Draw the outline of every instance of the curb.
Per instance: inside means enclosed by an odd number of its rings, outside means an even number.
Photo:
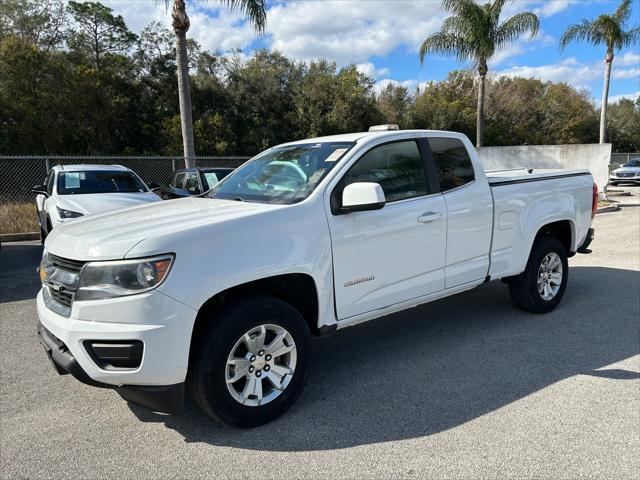
[[[610,206],[599,208],[596,210],[596,214],[607,213],[617,211],[621,208],[617,205],[613,205],[611,206]]]
[[[28,233],[4,234],[0,234],[0,241],[5,242],[13,242],[29,240],[37,240],[41,238],[38,232],[30,232]]]
[[[620,208],[621,207],[636,207],[640,206],[640,203],[622,203],[622,202],[618,204]]]

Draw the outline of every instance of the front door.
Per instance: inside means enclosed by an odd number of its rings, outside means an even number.
[[[407,140],[377,146],[365,153],[350,169],[340,183],[338,189],[355,182],[375,182],[380,184],[385,194],[386,205],[379,210],[341,214],[329,214],[329,219],[333,250],[335,297],[338,320],[344,319],[443,290],[445,286],[444,277],[447,217],[445,201],[440,193],[431,194],[428,184],[426,163],[415,140]]]

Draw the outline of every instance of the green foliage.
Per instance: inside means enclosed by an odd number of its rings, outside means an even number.
[[[3,0],[0,4],[0,39],[13,35],[27,40],[45,50],[60,46],[64,40],[65,34],[66,13],[62,0]]]
[[[408,117],[408,113],[414,99],[413,98],[406,87],[389,83],[382,90],[378,96],[377,102],[381,117],[383,123],[399,124],[400,128],[405,128]]]
[[[112,9],[97,2],[87,2],[81,3],[70,0],[67,9],[75,21],[77,29],[71,31],[67,40],[70,49],[91,59],[97,70],[100,71],[104,62],[111,55],[125,52],[136,42],[137,36],[129,31],[122,16],[113,16]]]
[[[51,43],[58,31],[34,0],[4,0],[0,5],[0,18],[5,19],[0,40],[0,154],[155,154],[182,155],[182,146],[176,75],[175,42],[171,32],[158,23],[150,25],[133,44],[123,21],[115,21],[111,11],[90,5],[103,15],[100,29],[115,22],[126,43],[107,42],[108,35],[102,38],[100,71],[92,51],[71,41],[84,31],[78,22],[67,35]],[[358,72],[354,66],[339,67],[325,60],[305,63],[294,61],[276,52],[259,51],[247,58],[239,52],[222,54],[202,51],[195,41],[189,44],[195,142],[200,154],[250,155],[275,144],[296,139],[363,130],[377,123],[397,123],[403,128],[447,129],[462,132],[474,139],[477,86],[472,71],[453,71],[445,81],[430,83],[417,92],[391,83],[376,95],[374,80]],[[488,81],[485,145],[581,143],[597,141],[597,110],[587,95],[567,85],[520,78],[501,78]],[[609,131],[616,151],[640,151],[640,102],[623,101],[610,106]]]
[[[610,104],[608,110],[608,128],[610,140],[613,145],[614,152],[640,152],[640,95],[634,100],[624,99],[614,104]]]

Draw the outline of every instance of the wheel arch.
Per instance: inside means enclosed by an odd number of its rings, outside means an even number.
[[[550,222],[540,226],[534,238],[529,250],[529,253],[538,239],[542,237],[548,237],[557,239],[564,246],[568,256],[572,256],[575,252],[574,244],[575,246],[576,229],[573,221],[569,219]]]
[[[213,295],[199,309],[192,331],[190,353],[194,350],[194,343],[199,336],[206,328],[214,315],[216,310],[233,299],[252,294],[264,294],[272,296],[287,303],[297,310],[304,318],[312,335],[316,336],[320,334],[318,325],[319,303],[317,288],[314,280],[310,275],[302,273],[288,273],[255,280],[234,286]]]

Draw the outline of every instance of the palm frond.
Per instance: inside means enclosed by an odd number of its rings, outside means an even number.
[[[622,33],[622,35],[619,48],[627,47],[635,44],[640,41],[640,26],[636,26],[630,30]]]
[[[232,11],[238,11],[244,15],[250,22],[257,32],[262,33],[264,30],[266,23],[266,0],[217,0],[221,3],[227,6]]]
[[[614,14],[614,18],[619,25],[624,25],[629,18],[630,18],[632,1],[630,0],[623,0],[616,10]]]
[[[438,32],[429,36],[422,44],[419,51],[421,64],[424,62],[424,58],[427,54],[434,53],[452,54],[456,56],[458,60],[474,60],[473,49],[466,39],[459,35],[443,32]]]
[[[249,21],[258,33],[263,33],[266,23],[266,0],[217,0],[232,11],[242,13]],[[168,10],[173,3],[173,0],[162,0]],[[157,4],[160,0],[156,0]]]
[[[474,0],[442,0],[442,7],[446,10],[452,13],[459,15],[463,14],[467,10],[471,8],[477,8],[478,6]]]
[[[517,39],[524,34],[530,32],[531,38],[538,34],[539,26],[539,20],[536,14],[529,12],[523,12],[513,16],[501,24],[496,31],[494,43],[495,48],[500,48],[508,43]]]
[[[497,26],[499,19],[500,15],[504,6],[507,2],[511,2],[514,0],[494,0],[492,4],[490,4],[490,9],[493,19],[494,22]]]
[[[569,44],[575,41],[588,41],[594,43],[592,40],[593,30],[593,23],[585,19],[580,23],[571,25],[566,28],[560,40],[560,45],[561,49],[565,49]]]

